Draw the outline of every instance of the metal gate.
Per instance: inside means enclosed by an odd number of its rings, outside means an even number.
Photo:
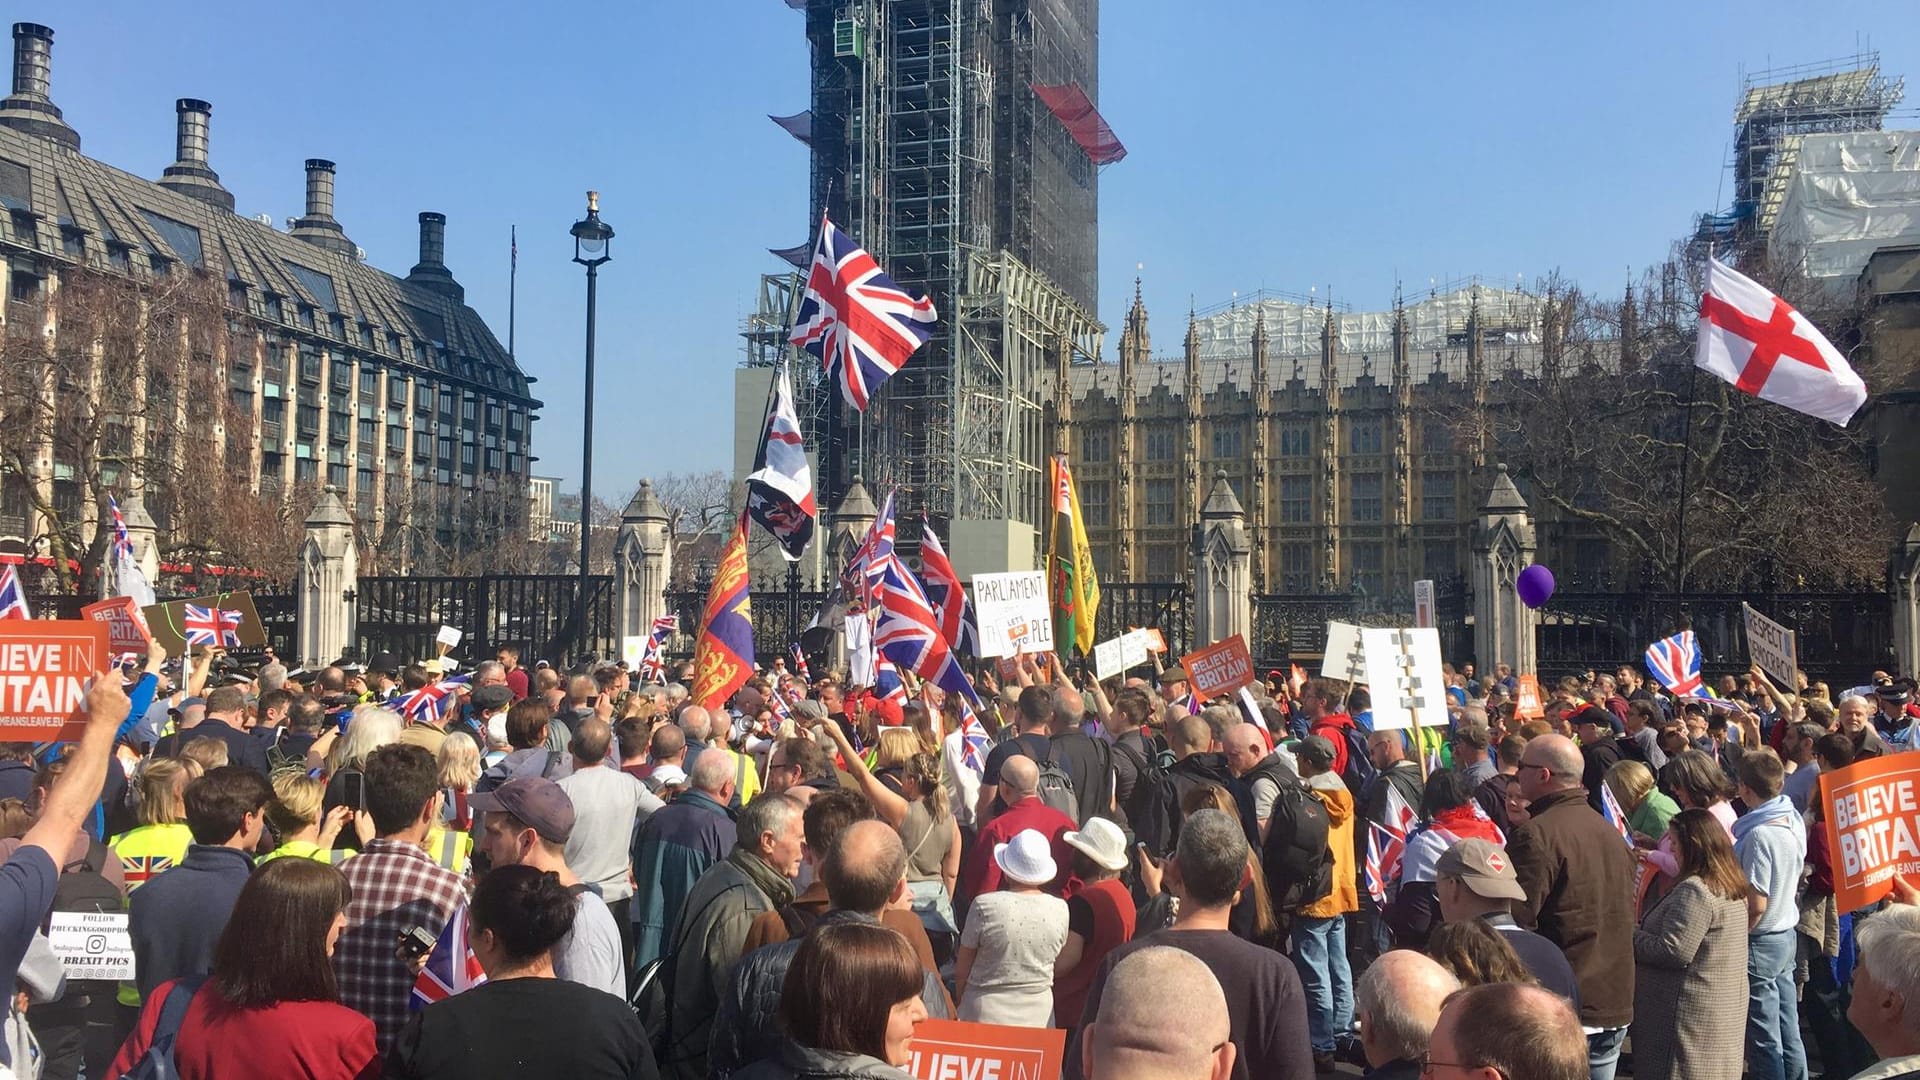
[[[603,659],[618,658],[611,575],[589,576],[584,613],[577,604],[579,579],[571,575],[492,575],[476,577],[363,577],[356,582],[357,648],[362,659],[385,650],[406,661],[434,655],[437,629],[444,624],[463,631],[462,644],[453,652],[471,662],[493,658],[498,647],[517,646],[526,665],[540,659],[562,664],[589,655]],[[585,648],[581,648],[581,616],[585,618]]]
[[[1379,598],[1360,593],[1329,593],[1325,594],[1256,594],[1252,599],[1252,640],[1247,644],[1258,666],[1263,670],[1298,661],[1310,674],[1317,672],[1325,651],[1328,621],[1341,621],[1364,626],[1403,627],[1414,625],[1411,597]],[[1473,660],[1473,639],[1467,616],[1471,600],[1464,579],[1454,578],[1435,581],[1436,623],[1444,659],[1455,664]]]
[[[1743,602],[1796,632],[1799,667],[1810,679],[1845,685],[1861,684],[1874,669],[1893,670],[1892,597],[1886,592],[1816,592],[1753,594],[1699,593],[1555,593],[1540,611],[1537,666],[1543,676],[1566,674],[1589,668],[1609,670],[1623,665],[1641,669],[1645,650],[1653,642],[1672,634],[1681,615],[1689,619],[1702,651],[1703,674],[1711,676],[1744,672],[1749,666],[1742,607]]]

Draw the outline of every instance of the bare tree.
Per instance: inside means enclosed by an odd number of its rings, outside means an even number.
[[[1881,494],[1869,470],[1871,444],[1862,424],[1848,430],[1740,392],[1692,366],[1701,269],[1676,260],[1649,273],[1633,305],[1593,299],[1562,280],[1549,280],[1539,370],[1495,370],[1486,410],[1456,416],[1462,438],[1484,442],[1525,481],[1538,509],[1595,531],[1608,542],[1620,575],[1642,587],[1784,588],[1857,585],[1880,580],[1889,530]],[[1843,351],[1858,342],[1860,313],[1853,304],[1821,300],[1807,285],[1762,271],[1760,277],[1802,308]],[[1879,363],[1861,352],[1855,358],[1871,386]]]

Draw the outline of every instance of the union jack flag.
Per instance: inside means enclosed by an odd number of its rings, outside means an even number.
[[[1628,819],[1610,785],[1603,783],[1601,790],[1602,814],[1619,834],[1630,850],[1634,847],[1632,831]]]
[[[960,699],[962,755],[964,764],[977,772],[983,772],[990,739],[974,711],[972,704],[963,695]]]
[[[930,339],[936,316],[934,305],[926,296],[916,299],[894,283],[881,269],[874,258],[824,216],[805,291],[790,341],[821,360],[827,373],[836,380],[847,403],[864,412],[873,392],[902,367],[916,350]]]
[[[436,719],[444,706],[444,699],[457,688],[468,683],[471,678],[470,674],[445,679],[425,685],[398,698],[393,705],[394,710],[412,721],[419,722]]]
[[[0,566],[0,619],[30,619],[31,615],[28,604],[16,572],[12,565]]]
[[[199,645],[210,647],[236,647],[238,643],[238,631],[243,619],[241,611],[221,609],[217,604],[205,606],[186,604],[182,610],[183,639],[188,646]]]
[[[812,682],[812,678],[807,660],[804,651],[798,643],[793,643],[790,648],[791,654],[795,663],[794,672],[810,686]]]
[[[892,661],[883,656],[877,662],[875,670],[875,681],[872,690],[875,697],[884,700],[892,700],[904,705],[907,700],[907,693],[898,669]]]
[[[1701,676],[1701,655],[1694,633],[1690,630],[1683,630],[1673,636],[1653,643],[1645,652],[1645,666],[1661,685],[1677,697],[1710,697]]]
[[[880,568],[877,601],[878,616],[872,637],[877,651],[892,662],[914,671],[920,678],[977,704],[978,700],[970,682],[941,633],[931,607],[920,584],[898,558],[890,553]]]
[[[943,634],[954,651],[966,655],[979,655],[978,636],[976,622],[964,589],[936,533],[928,523],[923,530],[922,559],[928,596],[937,616]]]
[[[127,888],[130,893],[154,877],[172,867],[174,860],[167,856],[152,856],[120,857]]]
[[[678,630],[678,615],[659,616],[653,621],[649,638],[640,660],[638,674],[644,683],[664,684],[665,678],[663,648],[665,640]]]
[[[470,945],[467,929],[468,920],[467,907],[463,904],[454,913],[442,929],[425,966],[417,977],[410,995],[409,1011],[416,1011],[486,982],[486,976]]]
[[[114,527],[115,537],[113,545],[114,561],[133,558],[133,549],[127,527],[116,499],[110,494],[108,500]]]
[[[1398,834],[1378,823],[1369,823],[1368,843],[1365,864],[1365,882],[1369,894],[1376,904],[1382,906],[1387,903],[1387,883],[1397,878],[1405,844],[1404,834]]]
[[[864,606],[871,606],[888,564],[894,559],[897,534],[894,512],[894,492],[889,491],[879,513],[853,556],[848,569],[848,576],[858,582],[858,594]]]

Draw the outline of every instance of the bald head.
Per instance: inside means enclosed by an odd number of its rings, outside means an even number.
[[[836,909],[853,911],[878,917],[888,904],[904,891],[907,853],[898,831],[879,819],[866,819],[847,825],[834,841],[819,871],[831,904]]]
[[[1085,720],[1085,702],[1082,693],[1070,687],[1058,687],[1052,693],[1052,729],[1055,734],[1081,731]]]
[[[1527,1077],[1536,1080],[1585,1080],[1589,1075],[1587,1042],[1577,1014],[1565,999],[1539,987],[1505,983],[1489,983],[1461,990],[1448,998],[1428,1042],[1432,1060],[1454,1062],[1470,1072],[1491,1068],[1508,1077]]]
[[[679,725],[689,740],[704,742],[708,740],[711,734],[711,715],[706,708],[696,705],[690,705],[681,710],[678,721]]]
[[[1582,782],[1583,757],[1577,745],[1570,739],[1560,734],[1551,733],[1538,736],[1528,742],[1522,754],[1520,777],[1523,789],[1535,789],[1539,792],[1555,791],[1580,786]]]
[[[1000,783],[1003,801],[1009,804],[1034,794],[1037,790],[1039,776],[1038,765],[1033,759],[1020,754],[1007,759],[1001,766]]]
[[[1220,983],[1203,962],[1185,950],[1157,945],[1134,952],[1113,967],[1100,1001],[1097,1017],[1083,1038],[1084,1074],[1091,1080],[1222,1080],[1231,1073],[1235,1055],[1225,998]],[[1180,1009],[1167,1009],[1169,1000],[1183,1003]]]
[[[606,721],[596,716],[589,716],[577,722],[574,735],[570,742],[570,752],[577,763],[586,766],[597,765],[604,761],[609,754],[613,736],[612,728]]]
[[[1197,716],[1185,716],[1166,725],[1169,745],[1177,758],[1184,758],[1207,750],[1212,740],[1211,729],[1205,720]]]
[[[1423,954],[1406,950],[1395,950],[1384,954],[1362,975],[1355,990],[1355,1009],[1361,1020],[1363,1047],[1369,1064],[1375,1068],[1396,1060],[1416,1060],[1426,1050],[1444,1002],[1460,985],[1457,979],[1438,963]]]

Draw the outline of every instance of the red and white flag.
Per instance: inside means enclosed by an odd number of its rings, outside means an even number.
[[[1842,355],[1810,321],[1764,287],[1709,256],[1706,290],[1702,297],[1695,364],[1749,394],[1845,426],[1867,399],[1867,388]]]

